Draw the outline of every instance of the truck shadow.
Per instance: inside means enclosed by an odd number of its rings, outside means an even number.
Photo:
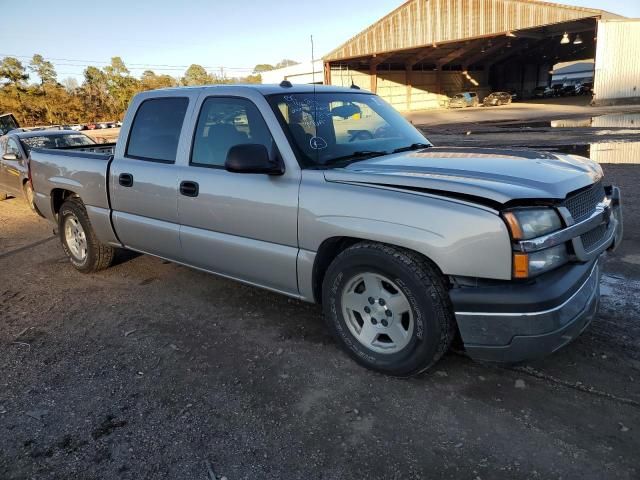
[[[117,266],[128,262],[142,256],[142,254],[134,251],[121,249],[117,249],[112,266]]]

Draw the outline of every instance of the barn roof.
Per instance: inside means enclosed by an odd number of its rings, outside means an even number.
[[[563,5],[535,0],[409,0],[399,7],[324,57],[324,62],[331,62],[357,58],[370,57],[390,52],[415,49],[449,43],[507,34],[512,32],[590,18],[621,18],[602,10]]]

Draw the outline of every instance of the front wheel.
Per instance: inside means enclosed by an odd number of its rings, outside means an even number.
[[[436,363],[449,348],[455,335],[455,323],[449,298],[443,278],[434,265],[422,256],[410,251],[379,243],[361,242],[347,249],[338,256],[329,267],[323,283],[323,300],[325,316],[329,329],[341,345],[357,362],[366,367],[389,375],[405,377],[421,373]]]
[[[115,254],[115,249],[102,243],[98,240],[92,227],[84,205],[79,198],[70,198],[63,203],[58,214],[58,230],[62,246],[72,265],[82,273],[91,273],[107,268],[112,264]]]

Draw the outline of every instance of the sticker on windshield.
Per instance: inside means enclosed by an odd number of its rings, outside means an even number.
[[[322,137],[318,137],[317,136],[310,138],[310,145],[311,149],[316,150],[321,150],[327,148],[328,146],[327,142]]]

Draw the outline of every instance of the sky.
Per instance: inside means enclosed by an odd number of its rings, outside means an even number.
[[[129,0],[89,1],[79,4],[29,0],[14,1],[0,0],[2,7],[2,27],[0,31],[0,56],[16,56],[26,64],[35,52],[55,63],[59,81],[69,76],[81,81],[84,68],[89,65],[103,67],[114,56],[120,56],[136,77],[146,69],[181,77],[188,65],[195,63],[205,66],[210,72],[220,74],[222,68],[226,76],[245,76],[259,63],[276,63],[284,58],[302,61],[311,60],[310,34],[314,37],[315,57],[320,58],[403,3],[403,0],[323,0],[319,1],[291,0],[181,0]],[[564,4],[604,9],[629,17],[640,17],[640,0],[565,0]]]

